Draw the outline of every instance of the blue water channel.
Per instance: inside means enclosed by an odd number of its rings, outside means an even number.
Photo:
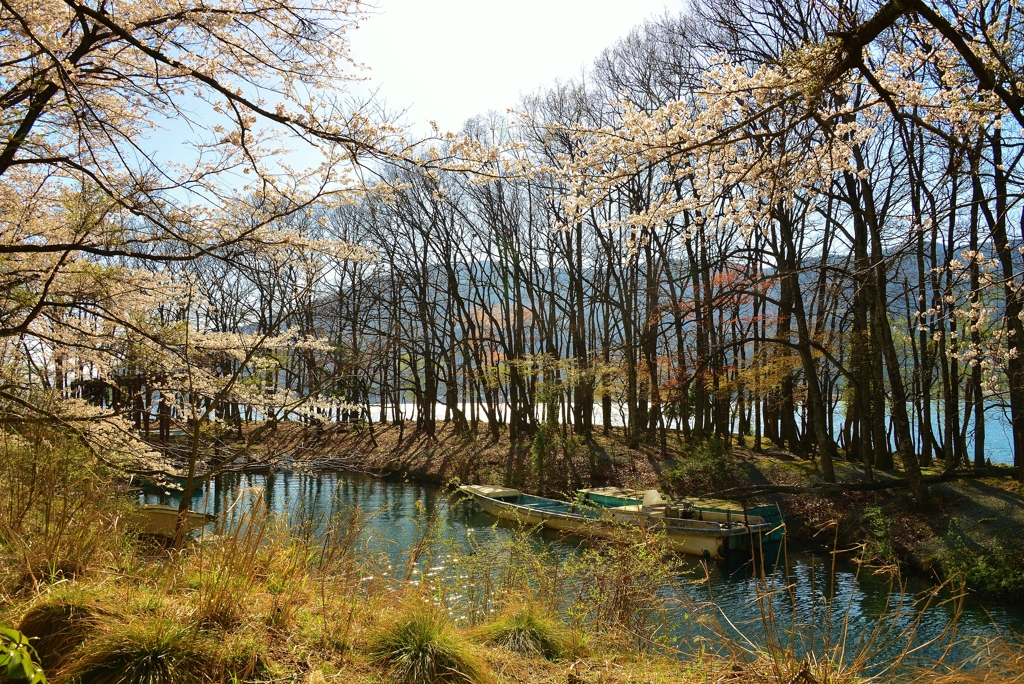
[[[869,648],[878,668],[906,647],[926,644],[916,655],[926,660],[938,657],[954,641],[948,659],[964,661],[983,639],[1003,635],[1024,634],[1024,609],[983,603],[969,596],[959,605],[943,593],[922,610],[923,598],[933,586],[923,578],[904,579],[901,589],[888,578],[841,557],[833,563],[832,555],[784,548],[775,563],[754,569],[750,564],[704,564],[698,559],[681,558],[678,573],[664,589],[665,609],[654,618],[664,621],[662,634],[681,651],[715,646],[716,633],[725,633],[762,651],[772,637],[804,653],[845,644],[845,658]],[[349,515],[355,506],[368,515],[363,533],[368,551],[390,559],[390,567],[401,568],[409,546],[423,534],[423,521],[436,516],[444,546],[477,553],[500,552],[503,540],[523,532],[496,520],[468,501],[456,501],[436,486],[378,479],[358,473],[325,471],[312,473],[224,474],[193,494],[192,509],[219,515],[218,524],[204,533],[220,533],[247,520],[254,500],[279,519],[303,525],[315,534],[334,515]],[[567,562],[593,549],[595,543],[543,529],[529,536],[529,543],[537,553],[545,552],[557,562]],[[459,570],[444,559],[452,557],[441,548],[408,579],[415,581],[425,573],[445,575],[457,586]],[[179,503],[175,493],[143,490],[141,503]],[[901,636],[912,626],[917,636],[911,645]]]

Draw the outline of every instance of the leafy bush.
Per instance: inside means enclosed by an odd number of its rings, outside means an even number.
[[[872,506],[864,509],[862,515],[862,521],[866,526],[870,536],[864,548],[864,554],[867,560],[889,563],[896,561],[896,555],[891,531],[892,521],[890,517],[885,514],[879,506]]]
[[[669,619],[669,608],[662,591],[675,582],[680,570],[679,559],[668,552],[663,537],[633,526],[621,526],[607,539],[593,541],[591,547],[567,564],[565,572],[569,577],[569,588],[574,594],[569,603],[570,618],[576,628],[586,625],[592,632],[618,638],[623,649],[650,650],[664,635],[664,627]]]
[[[970,548],[959,538],[949,539],[951,550],[941,558],[941,565],[948,577],[961,576],[971,590],[986,596],[1020,601],[1020,597],[1024,595],[1024,541],[1017,536],[995,544],[989,552]]]
[[[564,656],[568,649],[569,638],[566,628],[537,604],[532,601],[520,605],[481,630],[484,641],[527,656],[538,656],[551,660],[556,660]]]
[[[561,446],[561,436],[558,424],[552,421],[544,421],[539,426],[530,445],[531,462],[535,473],[538,477],[543,477],[547,459]]]
[[[726,444],[723,440],[716,438],[701,442],[688,443],[684,448],[675,466],[666,472],[667,483],[671,489],[681,493],[701,493],[721,488],[727,484],[732,476],[732,469],[727,457],[728,449]]]
[[[408,604],[398,619],[377,633],[371,641],[369,651],[372,658],[390,669],[391,681],[402,684],[479,684],[490,681],[483,664],[477,659],[470,646],[459,636],[446,613],[438,606],[415,602]]]
[[[34,660],[34,652],[27,637],[15,630],[0,627],[0,680],[26,681],[30,684],[45,684],[46,680],[43,670]]]

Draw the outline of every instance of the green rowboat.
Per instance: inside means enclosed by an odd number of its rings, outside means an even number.
[[[705,498],[690,498],[681,503],[691,506],[699,518],[705,513],[715,513],[726,514],[734,518],[754,516],[773,525],[773,529],[761,537],[764,542],[776,543],[781,542],[784,536],[784,518],[777,504],[759,503],[744,504],[740,502],[721,499]],[[609,508],[641,503],[645,494],[644,490],[631,489],[615,487],[577,489],[578,502]]]

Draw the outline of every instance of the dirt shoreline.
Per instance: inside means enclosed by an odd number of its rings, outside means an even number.
[[[512,445],[508,441],[492,442],[486,434],[457,435],[449,425],[441,426],[435,439],[392,425],[356,428],[319,428],[284,423],[262,436],[255,449],[256,457],[270,459],[287,455],[309,467],[345,468],[387,478],[398,478],[442,485],[456,482],[501,484],[547,495],[566,495],[581,487],[610,485],[639,488],[656,488],[680,496],[701,496],[713,491],[745,485],[814,485],[823,482],[818,464],[773,448],[757,454],[745,444],[734,444],[721,454],[688,445],[677,436],[669,437],[665,458],[656,444],[631,449],[621,433],[597,434],[589,445],[563,428],[548,436],[539,448],[536,441]],[[757,497],[779,504],[787,519],[789,540],[800,545],[825,549],[862,547],[858,554],[877,563],[898,563],[903,571],[944,580],[958,574],[965,576],[968,590],[1024,603],[1024,526],[1024,488],[1012,478],[995,476],[932,483],[930,500],[924,511],[915,506],[907,490],[849,491],[824,495],[796,494]],[[862,483],[864,475],[859,465],[839,460],[835,466],[838,483]],[[898,481],[900,472],[877,472],[876,479]]]

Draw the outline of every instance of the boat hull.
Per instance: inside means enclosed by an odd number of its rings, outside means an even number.
[[[744,503],[722,499],[688,498],[687,500],[698,514],[720,520],[724,514],[727,519],[741,519],[748,520],[752,518],[771,524],[771,529],[761,534],[761,543],[776,544],[782,541],[785,533],[785,519],[778,505],[765,503]],[[624,505],[641,503],[644,495],[644,490],[616,488],[618,487],[602,487],[576,490],[579,500],[599,506],[612,508]]]
[[[178,519],[178,510],[177,506],[161,505],[141,505],[133,517],[133,521],[141,533],[164,537],[174,537]],[[216,515],[188,511],[185,523],[185,529],[186,533],[194,531],[216,521]]]

